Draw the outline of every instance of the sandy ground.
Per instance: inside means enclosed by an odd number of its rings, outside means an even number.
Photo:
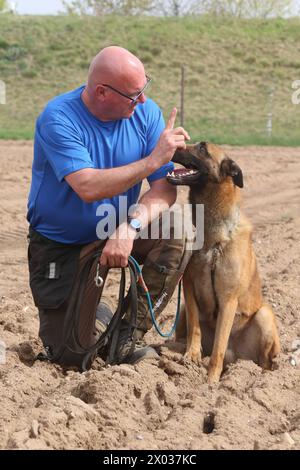
[[[0,446],[4,449],[300,449],[300,354],[291,361],[293,342],[300,337],[299,307],[300,303],[300,251],[299,247],[300,225],[300,149],[276,148],[228,148],[228,154],[242,166],[245,175],[244,206],[255,227],[254,241],[261,272],[265,297],[273,306],[277,316],[282,347],[274,372],[264,372],[251,361],[241,361],[230,366],[217,386],[209,386],[206,382],[207,358],[201,367],[183,361],[182,355],[163,344],[163,340],[152,332],[148,333],[148,341],[160,345],[161,359],[159,363],[148,360],[136,366],[123,365],[105,368],[99,361],[88,373],[80,374],[73,371],[65,374],[55,365],[33,361],[34,355],[42,348],[38,338],[38,319],[28,286],[26,251],[26,200],[29,187],[32,150],[32,143],[0,142],[0,212],[1,216],[0,287],[0,339],[6,343],[6,363],[0,366]],[[175,299],[163,314],[169,326],[175,311]],[[111,291],[115,297],[117,282],[112,280]],[[180,197],[183,202],[186,192],[181,187]]]

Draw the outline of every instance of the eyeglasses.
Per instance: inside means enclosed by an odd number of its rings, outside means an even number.
[[[146,84],[140,92],[134,96],[130,96],[126,94],[107,84],[102,84],[102,86],[104,86],[112,90],[122,96],[128,99],[132,102],[132,105],[136,105],[138,101],[142,94],[143,94],[150,83],[152,79],[148,76],[146,74],[146,80],[147,80]]]

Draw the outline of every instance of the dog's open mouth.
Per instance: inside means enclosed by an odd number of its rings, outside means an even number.
[[[174,169],[171,173],[169,172],[166,177],[167,181],[172,184],[175,185],[189,185],[199,180],[201,173],[199,170],[193,169],[181,168],[179,169]]]

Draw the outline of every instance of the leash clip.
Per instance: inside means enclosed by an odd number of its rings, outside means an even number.
[[[94,279],[96,287],[100,288],[101,287],[102,287],[104,282],[102,277],[100,275],[100,264],[98,261],[96,275]]]

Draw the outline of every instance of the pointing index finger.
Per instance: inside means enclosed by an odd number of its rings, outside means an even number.
[[[174,126],[176,118],[177,113],[177,109],[178,108],[174,107],[167,122],[166,129],[171,130],[175,127]]]

